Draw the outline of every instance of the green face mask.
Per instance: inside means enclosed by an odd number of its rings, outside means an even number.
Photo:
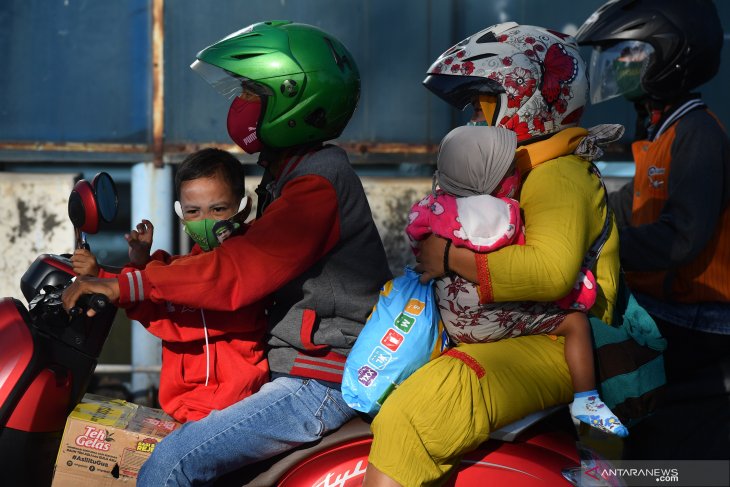
[[[174,205],[175,212],[181,220],[185,231],[202,250],[207,252],[218,246],[227,238],[238,231],[241,227],[241,223],[245,220],[249,213],[251,208],[251,200],[247,197],[243,197],[239,205],[238,213],[227,219],[222,220],[208,219],[193,221],[188,221],[183,218],[183,210],[180,202],[176,201]]]
[[[212,219],[202,219],[204,220],[190,221],[183,221],[184,230],[192,239],[196,243],[200,246],[203,251],[209,251],[220,245],[213,230],[214,225],[219,221]]]
[[[218,246],[242,226],[238,223],[232,222],[230,219],[224,220],[204,219],[195,221],[183,221],[184,230],[203,251],[209,251]]]

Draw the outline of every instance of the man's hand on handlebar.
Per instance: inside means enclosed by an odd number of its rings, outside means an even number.
[[[63,305],[65,310],[70,311],[75,305],[80,296],[87,294],[104,294],[112,303],[117,301],[120,293],[117,279],[108,279],[92,277],[78,277],[70,286],[64,290],[62,297]],[[87,312],[87,316],[91,317],[97,314],[91,307]]]

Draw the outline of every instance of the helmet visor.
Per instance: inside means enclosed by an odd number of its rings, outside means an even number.
[[[644,42],[631,40],[621,42],[605,48],[600,46],[595,47],[592,54],[589,74],[591,103],[596,104],[619,96],[623,96],[630,100],[635,100],[644,95],[641,85],[641,81],[654,52],[654,48],[649,44]]]
[[[463,110],[473,102],[478,100],[480,95],[496,95],[504,92],[504,88],[496,81],[491,79],[479,76],[467,76],[436,74],[432,74],[427,76],[423,82],[424,86],[445,101],[459,110]]]
[[[274,95],[268,87],[244,77],[240,76],[218,67],[200,60],[196,60],[191,64],[190,68],[202,77],[217,91],[229,100],[240,96],[244,90],[251,92],[261,97]]]

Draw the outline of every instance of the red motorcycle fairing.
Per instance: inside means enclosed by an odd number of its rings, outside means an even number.
[[[12,397],[14,391],[21,380],[24,373],[28,368],[32,360],[34,348],[33,338],[19,309],[17,301],[11,298],[1,298],[0,303],[0,341],[3,345],[0,349],[0,406],[17,399]]]
[[[69,404],[71,392],[71,378],[68,371],[56,371],[46,368],[38,373],[16,406],[6,423],[6,427],[29,432],[56,432],[64,429],[66,421],[67,408],[59,408],[58,405]]]
[[[71,379],[67,370],[54,370],[47,368],[39,371],[35,370],[33,356],[37,349],[26,320],[20,310],[22,305],[18,301],[11,298],[1,298],[0,303],[0,343],[7,344],[0,349],[0,415],[0,426],[28,432],[50,432],[62,430],[65,424],[67,410],[58,408],[58,404],[69,404],[71,389]]]
[[[447,486],[465,487],[479,485],[503,485],[513,487],[533,487],[539,485],[552,486],[571,485],[562,475],[563,469],[575,467],[580,463],[576,453],[573,459],[565,457],[561,453],[528,443],[510,443],[498,442],[494,449],[489,449],[489,442],[485,445],[487,449],[482,448],[469,454],[465,455],[456,474]]]
[[[302,487],[306,486],[319,487],[352,487],[362,485],[363,478],[368,462],[368,455],[372,442],[372,438],[365,438],[335,446],[306,459],[292,470],[275,485],[279,487]]]
[[[563,469],[574,467],[579,464],[578,458],[569,459],[559,453],[535,445],[498,442],[492,447],[482,448],[465,456],[455,474],[446,485],[452,487],[471,487],[479,485],[508,485],[512,487],[523,487],[572,485],[562,476]],[[371,437],[336,446],[307,459],[298,465],[276,484],[279,487],[352,487],[361,486],[368,462],[368,455],[372,441]]]

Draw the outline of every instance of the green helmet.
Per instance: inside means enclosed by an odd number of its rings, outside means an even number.
[[[360,90],[360,78],[358,69],[350,52],[336,38],[313,26],[285,21],[268,21],[251,25],[230,35],[199,52],[191,67],[228,98],[239,96],[244,86],[261,97],[263,105],[257,128],[257,136],[265,146],[271,148],[283,148],[333,139],[341,134],[356,108]]]

